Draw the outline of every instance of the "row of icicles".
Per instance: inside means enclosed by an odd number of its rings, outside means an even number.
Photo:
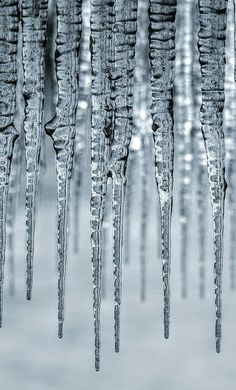
[[[222,316],[221,309],[225,183],[225,160],[227,165],[229,187],[231,287],[235,289],[236,211],[234,197],[235,162],[236,158],[235,112],[236,94],[234,75],[234,0],[134,0],[36,0],[3,0],[0,4],[0,266],[0,324],[2,324],[2,305],[6,236],[8,231],[9,261],[11,277],[11,290],[14,291],[14,227],[24,149],[26,165],[26,232],[27,300],[32,297],[35,218],[38,198],[45,169],[44,141],[45,131],[52,139],[56,157],[58,232],[57,248],[58,260],[58,337],[63,337],[65,274],[66,268],[68,215],[71,176],[73,179],[73,224],[74,250],[78,252],[79,199],[84,170],[84,155],[87,143],[91,141],[91,238],[93,277],[93,298],[96,371],[100,366],[100,318],[101,296],[105,294],[102,266],[105,262],[105,248],[109,223],[106,206],[108,177],[112,180],[114,290],[114,320],[115,352],[120,349],[120,321],[122,256],[123,240],[125,249],[125,262],[129,263],[131,210],[135,186],[135,170],[138,164],[141,175],[141,231],[140,235],[141,299],[146,299],[146,248],[149,195],[150,155],[154,154],[156,179],[160,208],[161,257],[164,297],[164,337],[169,338],[170,314],[170,282],[171,224],[173,189],[174,144],[176,150],[179,185],[179,201],[181,236],[181,261],[182,295],[187,297],[187,255],[193,179],[193,171],[196,179],[199,229],[199,296],[205,297],[206,217],[208,192],[207,185],[207,169],[214,231],[216,327],[215,325],[216,349],[220,353]],[[44,98],[51,95],[50,107],[54,112],[53,119],[44,125]],[[57,101],[55,108],[51,91],[56,91]],[[123,238],[124,204],[126,226]]]

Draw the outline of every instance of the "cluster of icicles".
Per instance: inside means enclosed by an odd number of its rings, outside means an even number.
[[[196,175],[199,228],[199,291],[203,298],[205,293],[205,257],[207,190],[207,170],[210,193],[214,234],[216,327],[215,325],[216,349],[220,353],[221,335],[221,301],[222,279],[225,182],[225,160],[228,166],[231,238],[231,284],[235,288],[236,212],[234,198],[235,190],[234,186],[236,151],[236,96],[234,60],[234,4],[232,0],[83,0],[1,0],[0,5],[0,327],[2,323],[2,305],[6,236],[6,231],[9,236],[9,258],[14,290],[14,225],[19,187],[19,179],[24,154],[26,163],[26,271],[27,300],[32,296],[35,219],[38,196],[45,167],[44,142],[45,132],[52,138],[56,157],[58,232],[57,246],[58,262],[58,337],[63,337],[65,275],[66,267],[68,214],[71,178],[74,177],[74,220],[75,250],[77,250],[78,210],[81,183],[83,176],[83,155],[89,133],[91,142],[91,234],[95,347],[95,369],[100,370],[100,315],[102,287],[102,267],[105,255],[102,251],[106,237],[106,204],[108,179],[112,181],[113,249],[114,277],[114,320],[115,352],[120,349],[120,322],[122,258],[123,240],[126,248],[125,262],[129,262],[130,216],[134,181],[133,168],[139,160],[142,184],[141,243],[140,247],[141,269],[141,298],[145,300],[145,260],[149,195],[147,182],[150,174],[148,155],[154,153],[156,179],[160,208],[162,274],[164,294],[164,337],[169,338],[170,316],[170,285],[171,221],[173,192],[174,132],[179,174],[179,200],[181,235],[181,268],[183,297],[187,295],[187,247],[190,215],[193,167]],[[51,87],[56,82],[57,100],[54,116],[48,123],[44,124],[44,103],[45,89]],[[126,197],[126,232],[123,238],[123,226],[125,193]],[[44,69],[55,63],[55,78]]]

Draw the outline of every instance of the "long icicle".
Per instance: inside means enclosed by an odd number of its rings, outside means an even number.
[[[78,103],[78,53],[81,31],[81,0],[71,0],[67,2],[63,0],[57,0],[56,6],[57,14],[56,62],[56,70],[58,85],[58,99],[55,116],[46,126],[46,133],[51,136],[56,155],[57,185],[57,202],[58,228],[57,245],[58,267],[58,337],[63,338],[64,309],[65,287],[65,281],[67,250],[68,210],[70,194],[70,182],[72,171],[75,131],[76,110]]]
[[[150,8],[149,12],[150,20],[150,51],[151,73],[152,100],[151,111],[153,122],[153,133],[155,152],[156,182],[157,182],[160,204],[162,251],[161,255],[162,261],[162,269],[164,292],[164,337],[169,338],[170,314],[170,268],[171,248],[170,244],[171,238],[171,223],[173,188],[173,168],[174,152],[173,129],[173,92],[174,70],[175,48],[175,30],[176,0],[150,0]]]
[[[235,12],[233,0],[228,0],[227,19],[226,55],[226,68],[225,91],[226,96],[225,100],[224,121],[225,134],[226,154],[226,167],[228,186],[228,209],[227,207],[229,222],[229,271],[230,289],[236,289],[236,213],[235,190],[236,166],[235,168],[236,160],[236,136],[235,132],[236,114],[236,84],[234,78],[234,28],[235,30],[234,21],[234,14]]]
[[[201,74],[199,60],[199,54],[197,44],[197,33],[199,29],[199,17],[198,0],[194,0],[194,6],[192,14],[192,23],[194,27],[194,31],[192,47],[193,53],[192,81],[193,97],[193,122],[194,144],[194,168],[196,180],[196,202],[198,225],[198,242],[199,250],[198,254],[199,298],[204,299],[206,292],[206,255],[207,221],[207,201],[208,197],[207,178],[207,162],[203,136],[201,130],[199,113],[202,99],[201,88]]]
[[[134,131],[136,128],[136,138],[139,137],[140,141],[140,146],[137,150],[137,158],[140,163],[138,167],[140,171],[141,181],[141,220],[139,244],[140,248],[140,299],[144,301],[146,297],[146,258],[147,238],[148,216],[149,194],[149,157],[151,153],[150,142],[151,121],[150,108],[151,97],[150,78],[149,52],[148,45],[148,9],[149,5],[146,0],[140,0],[138,4],[138,22],[137,39],[135,59],[134,100]]]
[[[37,2],[29,0],[22,0],[22,28],[23,44],[22,48],[23,60],[23,94],[25,102],[25,116],[23,125],[25,134],[26,177],[26,257],[27,277],[26,281],[27,291],[27,299],[30,300],[32,295],[34,244],[36,203],[38,186],[39,165],[42,131],[43,110],[44,72],[44,59],[46,39],[46,25],[48,0],[38,0]]]
[[[120,348],[120,315],[121,295],[122,281],[121,277],[122,271],[122,247],[124,200],[124,196],[126,181],[126,175],[127,161],[132,132],[133,85],[135,48],[137,25],[137,0],[128,1],[120,0],[115,3],[115,67],[115,122],[113,135],[110,152],[109,165],[109,171],[111,172],[113,185],[112,203],[113,213],[113,253],[114,275],[114,324],[115,346],[115,352],[119,352]]]
[[[2,327],[3,297],[4,270],[6,241],[6,227],[7,205],[7,198],[11,165],[14,143],[18,133],[14,126],[14,118],[16,107],[16,87],[17,77],[16,66],[18,31],[19,15],[18,2],[14,0],[5,0],[0,3],[0,91],[0,105],[1,109],[0,114],[0,197],[0,327]]]
[[[180,19],[179,24],[178,47],[176,47],[176,55],[180,70],[175,83],[179,86],[177,102],[180,108],[176,117],[176,124],[178,131],[178,140],[177,144],[179,151],[179,203],[180,225],[180,247],[181,281],[181,289],[182,297],[186,299],[188,292],[188,279],[187,275],[188,269],[188,261],[189,227],[191,220],[191,211],[193,168],[193,102],[192,79],[192,52],[193,32],[194,24],[192,23],[193,5],[193,0],[178,1],[178,14]]]
[[[107,53],[105,49],[106,30],[107,20],[107,2],[102,0],[92,0],[91,3],[91,61],[92,83],[92,115],[91,138],[91,196],[90,211],[92,260],[93,276],[93,301],[94,323],[95,349],[95,368],[97,372],[100,368],[100,320],[101,298],[102,241],[102,229],[104,214],[104,207],[106,192],[106,182],[105,163],[106,143],[104,130],[106,126],[106,118],[105,87],[107,74],[106,73],[106,59]]]
[[[89,46],[90,32],[90,2],[86,0],[82,4],[82,31],[79,58],[79,73],[80,77],[79,90],[79,98],[76,122],[76,131],[74,152],[73,175],[73,248],[75,253],[79,253],[79,209],[83,182],[84,176],[86,152],[86,146],[90,132],[91,104],[91,70]]]
[[[214,230],[214,250],[215,262],[214,266],[215,274],[215,294],[216,316],[215,334],[216,342],[216,350],[219,354],[221,345],[222,300],[222,277],[223,255],[224,205],[226,187],[225,176],[225,154],[223,124],[224,94],[225,62],[226,11],[227,7],[227,0],[215,0],[214,3],[210,0],[199,0],[200,19],[199,42],[200,61],[202,77],[202,104],[200,112],[200,117],[207,156],[209,184],[212,207]]]

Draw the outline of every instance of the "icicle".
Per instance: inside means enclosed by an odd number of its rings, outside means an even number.
[[[235,13],[233,0],[228,2],[227,19],[227,37],[226,41],[227,43],[226,48],[227,52],[226,61],[226,70],[225,91],[226,95],[224,116],[225,126],[226,159],[228,188],[228,212],[230,223],[230,239],[229,250],[230,262],[229,260],[230,268],[230,287],[235,290],[236,286],[236,216],[235,187],[234,181],[236,177],[236,170],[235,166],[236,162],[236,136],[235,131],[236,115],[235,111],[236,107],[236,87],[234,77],[234,11]]]
[[[26,253],[27,275],[26,286],[27,284],[27,299],[30,300],[32,295],[34,246],[35,224],[36,201],[37,195],[39,167],[43,112],[44,67],[44,60],[46,37],[46,28],[47,10],[48,0],[39,0],[36,2],[29,0],[22,0],[22,26],[23,44],[22,48],[23,58],[23,71],[24,73],[23,92],[25,103],[25,117],[24,121],[25,143],[26,167]]]
[[[199,114],[202,100],[201,91],[201,74],[199,60],[199,53],[197,45],[197,35],[199,28],[199,17],[198,0],[194,0],[192,16],[192,23],[194,27],[193,36],[192,54],[193,58],[192,76],[193,104],[193,113],[194,157],[194,168],[196,179],[196,203],[198,222],[198,243],[199,249],[198,253],[199,273],[199,296],[202,300],[205,296],[206,284],[206,242],[207,228],[206,230],[207,222],[207,201],[208,197],[207,178],[207,162],[203,136],[201,130]]]
[[[149,201],[148,197],[149,173],[149,156],[151,155],[150,144],[151,117],[150,112],[151,96],[150,79],[149,75],[150,71],[149,61],[148,40],[148,2],[144,0],[140,0],[138,4],[138,22],[137,39],[135,59],[134,92],[134,126],[135,138],[139,137],[139,145],[136,149],[137,158],[140,162],[139,168],[141,179],[141,225],[139,242],[140,248],[140,296],[141,300],[145,300],[146,294],[146,247],[147,235],[148,213],[148,205]]]
[[[114,2],[110,1],[96,0],[91,0],[91,59],[92,81],[92,116],[91,139],[91,211],[91,238],[92,256],[93,278],[93,299],[94,321],[95,347],[95,368],[98,372],[100,368],[100,319],[101,297],[101,280],[102,258],[102,233],[107,182],[107,175],[106,168],[110,134],[111,130],[108,125],[108,118],[110,118],[110,109],[111,101],[108,100],[110,96],[110,83],[108,83],[108,75],[111,73],[108,65],[111,59],[113,45],[107,47],[108,37],[112,38],[112,10],[114,6]],[[110,125],[112,129],[112,123]]]
[[[73,210],[73,242],[74,252],[78,254],[79,248],[79,206],[81,193],[81,189],[83,178],[83,174],[85,167],[84,161],[86,156],[85,155],[87,136],[90,133],[89,130],[91,114],[91,81],[90,72],[91,74],[90,63],[89,41],[90,35],[90,8],[89,1],[83,1],[82,14],[82,32],[79,57],[79,73],[80,77],[79,90],[79,99],[77,113],[76,132],[74,153],[73,176],[74,180],[73,187],[73,201],[74,205]]]
[[[4,267],[5,259],[6,235],[7,198],[11,163],[14,143],[18,135],[14,125],[14,118],[16,106],[16,84],[17,80],[16,65],[19,14],[17,1],[13,0],[5,0],[0,3],[0,90],[0,184],[0,258],[0,328],[2,325],[3,296]]]
[[[72,171],[73,152],[75,133],[75,129],[76,111],[78,103],[78,59],[77,55],[78,51],[81,32],[81,0],[71,0],[67,2],[63,0],[57,0],[57,23],[56,56],[56,69],[58,85],[58,99],[55,116],[46,126],[46,133],[51,136],[56,155],[57,185],[57,202],[58,224],[58,235],[57,239],[58,251],[58,337],[62,339],[63,333],[64,311],[65,281],[67,246],[68,210],[70,194],[70,182]]]
[[[173,174],[173,157],[174,153],[173,132],[173,89],[174,69],[175,47],[175,28],[176,0],[170,0],[168,3],[164,0],[150,0],[150,8],[149,12],[150,20],[150,50],[151,72],[152,102],[151,111],[153,122],[153,132],[155,151],[156,180],[158,188],[160,202],[161,222],[162,250],[162,265],[164,292],[164,333],[165,339],[169,337],[170,297],[170,283],[169,279],[170,271],[170,247],[171,225]]]
[[[180,184],[179,195],[179,209],[180,219],[181,241],[180,247],[181,279],[181,287],[182,295],[185,299],[188,290],[187,285],[187,268],[189,232],[189,227],[191,216],[191,202],[192,184],[193,162],[193,105],[192,82],[192,58],[193,30],[194,24],[192,23],[193,5],[193,0],[186,0],[178,3],[179,26],[179,31],[176,50],[179,69],[178,76],[176,80],[178,96],[177,103],[180,106],[176,116],[176,123],[178,135],[179,161]]]
[[[222,305],[221,301],[222,279],[223,251],[224,204],[226,185],[224,173],[225,169],[225,157],[223,125],[224,91],[225,59],[225,45],[226,15],[227,1],[221,0],[215,0],[214,3],[210,0],[199,0],[200,19],[199,42],[200,60],[202,76],[202,103],[200,116],[207,156],[210,193],[212,207],[214,228],[215,276],[215,288],[216,322],[215,332],[216,342],[216,351],[220,353],[221,335]]]
[[[8,200],[7,221],[7,232],[8,252],[9,274],[9,287],[10,295],[13,296],[15,292],[15,227],[16,213],[19,200],[19,194],[21,177],[22,163],[22,156],[23,140],[19,138],[16,143],[14,148],[14,152],[12,162],[10,179],[9,186]]]
[[[119,353],[120,345],[120,318],[121,290],[122,282],[121,278],[122,268],[122,242],[123,224],[124,196],[126,180],[126,174],[128,151],[132,133],[133,86],[134,64],[135,49],[137,22],[137,1],[135,0],[128,2],[124,0],[116,1],[115,12],[116,19],[115,24],[115,91],[116,95],[115,100],[115,122],[109,160],[109,171],[111,172],[113,184],[113,194],[112,198],[113,210],[113,253],[114,275],[114,322],[115,344],[115,351]]]
[[[136,156],[137,152],[136,148],[136,144],[140,145],[140,141],[139,137],[133,135],[131,141],[128,159],[127,166],[127,177],[126,194],[125,198],[126,198],[125,221],[124,247],[125,248],[124,259],[125,264],[130,264],[130,257],[131,231],[132,209],[132,203],[134,191],[135,183],[135,179],[134,181],[135,176]]]

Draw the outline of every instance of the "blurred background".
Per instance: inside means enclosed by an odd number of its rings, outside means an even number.
[[[189,66],[193,63],[194,80],[200,76],[196,53],[197,1],[178,1],[176,47],[176,72],[178,76],[175,86],[176,107],[174,197],[172,236],[171,306],[171,320],[170,339],[165,341],[163,333],[163,296],[160,253],[159,205],[155,179],[150,117],[149,113],[150,97],[149,79],[143,70],[148,69],[147,60],[147,2],[140,0],[140,21],[138,54],[135,90],[135,124],[129,159],[124,236],[123,291],[121,323],[121,350],[119,354],[114,353],[113,324],[113,283],[111,205],[109,187],[106,207],[103,276],[101,367],[100,373],[94,371],[94,348],[92,294],[92,275],[89,216],[90,189],[90,144],[89,140],[90,102],[88,74],[85,66],[78,113],[75,160],[72,188],[69,230],[69,248],[67,265],[64,337],[60,341],[57,336],[56,190],[55,159],[51,140],[45,135],[43,143],[41,189],[37,217],[35,243],[33,299],[29,302],[25,300],[25,173],[24,158],[21,162],[21,168],[19,191],[12,185],[12,196],[18,196],[14,227],[8,220],[9,235],[8,240],[4,289],[4,322],[1,331],[0,354],[0,376],[3,390],[77,389],[82,390],[233,390],[236,379],[236,293],[234,279],[235,274],[234,191],[235,148],[234,140],[235,122],[235,88],[233,78],[233,1],[229,2],[230,15],[228,32],[225,124],[226,144],[226,171],[229,187],[226,198],[225,229],[225,252],[223,282],[223,329],[222,352],[216,355],[215,346],[214,264],[211,213],[207,184],[206,164],[198,117],[192,108],[200,106],[199,85],[193,95],[196,99],[189,102],[190,90],[186,89],[186,71],[188,86],[192,85],[188,78]],[[48,37],[46,60],[45,121],[51,118],[55,107],[55,72],[53,58],[55,31],[55,2],[49,1]],[[84,1],[85,45],[84,63],[88,62],[88,41],[89,1]],[[188,115],[193,116],[190,128]],[[17,171],[13,166],[13,178]]]

